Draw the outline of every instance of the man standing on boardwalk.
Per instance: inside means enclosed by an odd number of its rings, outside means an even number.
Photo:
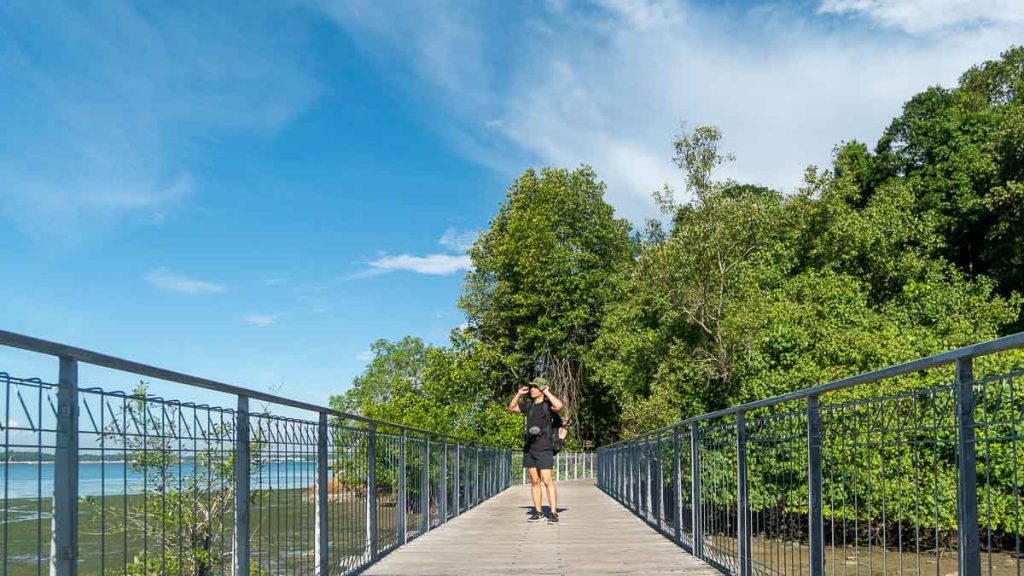
[[[530,476],[534,509],[530,512],[529,521],[536,521],[542,518],[542,481],[546,490],[550,508],[549,523],[553,524],[558,522],[557,491],[552,475],[554,460],[554,435],[553,430],[555,415],[563,409],[564,403],[551,392],[548,382],[545,378],[537,377],[527,386],[522,386],[508,404],[509,411],[522,414],[526,417],[526,429],[523,452],[523,467],[527,469]]]

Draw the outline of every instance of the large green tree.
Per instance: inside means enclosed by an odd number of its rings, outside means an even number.
[[[874,155],[863,155],[858,176],[861,201],[876,193],[882,184],[896,180],[905,183],[913,199],[914,213],[922,218],[933,220],[942,239],[937,251],[969,275],[992,277],[1003,295],[1024,291],[1024,46],[1005,51],[1000,58],[971,68],[961,77],[957,87],[950,89],[934,87],[912,98],[878,141]]]
[[[502,402],[492,396],[489,385],[484,379],[472,342],[458,330],[452,333],[452,346],[440,347],[427,345],[420,338],[406,337],[398,341],[378,340],[371,345],[373,357],[363,374],[355,379],[351,388],[343,394],[331,396],[330,407],[345,412],[472,440],[481,440],[507,446],[513,445],[520,436],[521,426],[519,419],[507,413]]]
[[[863,160],[871,155],[856,143],[839,148],[832,170],[809,172],[806,188],[789,197],[770,190],[713,179],[711,171],[728,157],[718,152],[719,132],[712,127],[700,127],[676,140],[676,157],[691,199],[679,205],[665,191],[657,197],[671,217],[671,229],[660,239],[646,244],[636,263],[615,277],[616,299],[607,307],[602,328],[591,355],[595,374],[613,390],[621,408],[621,432],[627,435],[710,410],[778,394],[991,337],[1015,315],[1016,300],[996,296],[993,282],[982,276],[970,277],[940,255],[944,237],[940,220],[919,215],[911,185],[897,178],[875,183],[871,194],[864,194]]]
[[[583,360],[590,345],[597,337],[604,306],[611,292],[609,280],[613,272],[631,259],[628,221],[615,218],[613,209],[604,199],[605,186],[588,166],[573,170],[556,169],[528,170],[510,187],[497,215],[470,251],[473,263],[460,302],[468,317],[468,334],[476,343],[476,351],[496,395],[507,394],[539,371],[552,378],[556,389],[581,424],[581,434],[588,439],[608,440],[606,423],[616,410],[599,383],[591,378]]]

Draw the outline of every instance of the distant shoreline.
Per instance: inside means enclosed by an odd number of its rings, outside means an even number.
[[[22,465],[30,464],[35,465],[50,465],[54,464],[54,460],[30,461],[11,461],[2,462],[5,465],[11,464]],[[78,465],[93,464],[124,464],[128,462],[124,460],[107,460],[103,461],[99,460],[80,460]]]

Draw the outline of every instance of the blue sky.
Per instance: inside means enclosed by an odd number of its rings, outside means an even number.
[[[1024,0],[806,0],[769,2],[640,0],[497,2],[414,2],[293,0],[228,3],[139,1],[45,2],[15,0],[0,5],[0,260],[0,327],[315,402],[346,389],[366,363],[370,341],[413,334],[439,344],[463,319],[455,304],[467,265],[464,247],[494,214],[509,182],[527,166],[592,164],[608,184],[608,198],[622,215],[636,222],[655,213],[649,193],[679,180],[671,164],[671,139],[682,123],[718,123],[736,160],[723,175],[792,191],[807,164],[827,165],[834,144],[856,138],[872,143],[906,98],[931,84],[951,85],[967,66],[993,56],[1024,36]],[[0,371],[53,379],[54,363],[22,353],[0,350]],[[89,384],[126,387],[128,379],[95,371]]]

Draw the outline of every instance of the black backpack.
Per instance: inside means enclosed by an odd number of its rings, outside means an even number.
[[[564,446],[564,440],[559,437],[557,433],[551,433],[551,441],[554,455],[557,455]],[[560,415],[557,413],[552,413],[552,429],[558,429],[562,427],[562,421]]]
[[[551,411],[546,401],[539,404],[546,407],[547,415],[543,429],[539,434],[545,434],[550,440],[552,447],[553,454],[557,455],[564,446],[564,440],[560,439],[553,431],[556,428],[561,428],[561,417],[556,413]],[[524,431],[525,449],[528,449],[536,435],[530,434],[529,428],[530,420],[534,410],[538,403],[531,403],[527,410],[524,427],[527,429]]]

